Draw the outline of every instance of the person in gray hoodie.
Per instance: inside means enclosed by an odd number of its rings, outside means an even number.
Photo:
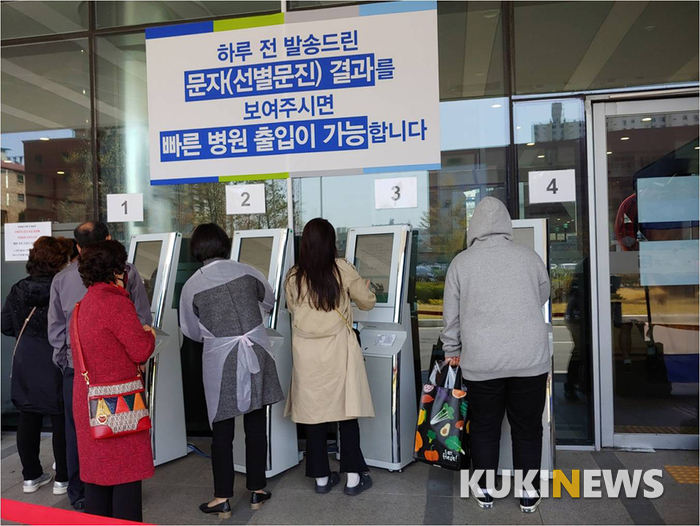
[[[514,242],[511,218],[504,204],[496,198],[486,197],[477,206],[468,226],[467,249],[455,257],[447,271],[444,295],[444,329],[441,335],[446,360],[453,365],[460,365],[467,388],[469,404],[471,455],[474,469],[497,470],[501,427],[504,415],[507,411],[512,433],[514,470],[536,470],[540,468],[543,430],[541,420],[545,402],[546,380],[551,361],[548,342],[548,332],[541,309],[550,296],[550,282],[547,270],[541,258],[532,250]],[[539,494],[521,497],[521,509],[525,512],[534,512],[541,501]],[[493,507],[493,497],[485,492],[476,499],[482,508]],[[486,477],[481,477],[480,487],[486,489]],[[537,475],[535,485],[537,490],[539,479]]]

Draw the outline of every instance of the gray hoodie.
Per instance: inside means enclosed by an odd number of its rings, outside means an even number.
[[[540,257],[532,250],[514,242],[511,218],[504,204],[496,198],[486,197],[477,206],[469,224],[467,240],[467,249],[454,258],[447,273],[444,295],[444,329],[441,336],[446,357],[461,356],[462,375],[468,380],[479,381],[516,376],[537,376],[550,370],[550,358],[547,327],[540,309],[550,296],[550,283],[547,270]]]

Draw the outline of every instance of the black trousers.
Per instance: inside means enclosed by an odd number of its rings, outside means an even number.
[[[142,481],[136,481],[134,482],[110,486],[104,486],[88,483],[85,484],[85,512],[89,514],[97,515],[139,522],[142,522]]]
[[[85,487],[80,477],[77,439],[73,414],[73,391],[74,369],[68,367],[64,370],[63,377],[63,390],[65,418],[66,453],[68,477],[68,494],[71,504],[74,505],[80,500],[85,497]]]
[[[43,471],[39,457],[40,450],[41,432],[44,416],[42,414],[24,411],[20,411],[17,435],[17,447],[23,468],[22,472],[24,480],[33,480],[38,478],[42,475]],[[56,464],[56,481],[63,482],[68,480],[66,457],[66,440],[64,415],[60,414],[50,415],[52,426],[52,441],[54,457]]]
[[[498,466],[501,428],[504,415],[507,411],[511,432],[514,470],[539,470],[541,465],[542,443],[542,417],[545,401],[547,373],[538,376],[528,377],[513,377],[482,381],[466,381],[468,392],[470,428],[470,443],[473,469],[497,470]],[[486,487],[485,475],[480,482],[480,487]],[[535,477],[535,488],[539,489],[539,477]]]
[[[266,406],[243,415],[246,452],[246,488],[252,491],[260,490],[266,487],[267,483],[265,474],[266,468],[267,447],[266,418]],[[212,430],[213,434],[211,459],[212,463],[216,498],[228,498],[233,497],[234,479],[233,445],[235,426],[235,418],[225,420],[213,423]]]
[[[369,471],[360,447],[360,435],[358,419],[339,421],[340,461],[340,473],[361,473]],[[306,477],[318,478],[329,476],[331,472],[328,457],[326,435],[327,428],[326,423],[318,424],[306,424]]]

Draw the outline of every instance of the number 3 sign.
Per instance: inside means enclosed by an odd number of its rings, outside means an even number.
[[[266,212],[265,189],[265,184],[254,184],[250,185],[226,185],[226,212],[228,215],[251,214],[262,214]]]
[[[116,222],[143,221],[144,214],[143,203],[143,193],[135,193],[133,194],[107,194],[107,222],[111,223]]]
[[[375,209],[381,209],[406,208],[417,208],[417,177],[406,177],[403,178],[379,179],[375,180]]]
[[[563,170],[535,171],[529,172],[529,204],[542,203],[549,203],[572,202],[576,202],[576,192],[575,169]]]

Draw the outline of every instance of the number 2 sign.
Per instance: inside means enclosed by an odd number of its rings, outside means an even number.
[[[144,214],[143,203],[143,193],[135,193],[131,194],[107,194],[107,222],[118,222],[143,221]]]
[[[266,212],[265,189],[265,184],[254,184],[250,185],[226,185],[226,213],[229,215],[254,214],[262,214]]]
[[[575,170],[570,169],[567,170],[529,171],[529,204],[544,203],[576,202],[576,191]]]

